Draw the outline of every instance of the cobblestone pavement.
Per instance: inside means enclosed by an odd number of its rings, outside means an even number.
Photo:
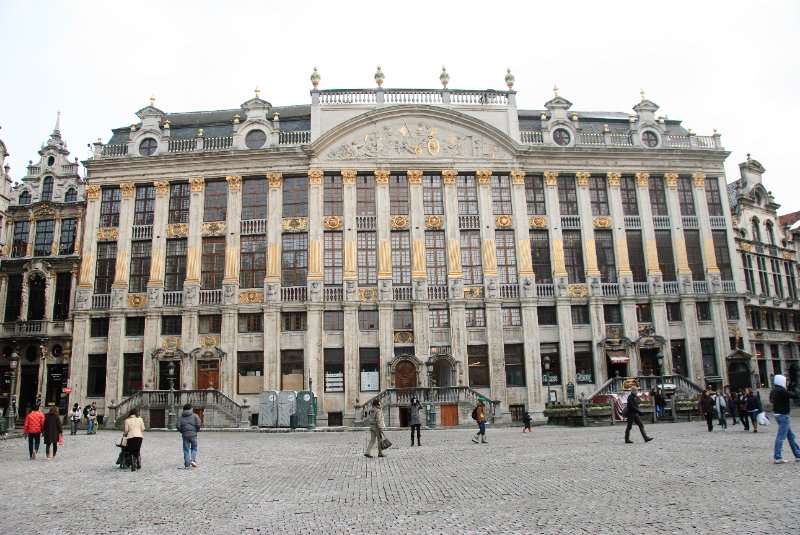
[[[183,471],[181,445],[178,433],[147,432],[142,451],[143,469],[135,473],[115,468],[117,433],[67,436],[55,462],[44,461],[44,445],[36,461],[27,460],[27,441],[19,439],[0,441],[0,471],[4,496],[12,510],[0,515],[0,534],[120,533],[289,534],[300,533],[712,533],[797,533],[800,501],[800,463],[773,465],[771,451],[776,429],[774,424],[756,434],[736,430],[706,432],[704,422],[647,425],[655,440],[645,445],[637,432],[632,445],[623,444],[623,426],[587,428],[539,427],[524,435],[516,428],[488,428],[489,445],[471,443],[472,429],[423,432],[423,447],[409,448],[406,430],[388,432],[395,445],[384,459],[362,457],[366,432],[310,433],[201,432],[198,468]],[[787,446],[784,457],[792,459]]]

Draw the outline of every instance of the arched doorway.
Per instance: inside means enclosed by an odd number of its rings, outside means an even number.
[[[395,388],[417,388],[417,369],[415,364],[410,360],[401,360],[394,366],[395,378]]]
[[[29,290],[28,303],[28,310],[27,319],[30,321],[39,321],[44,319],[45,313],[45,305],[46,283],[45,277],[39,272],[30,275],[28,286]]]
[[[731,390],[735,390],[752,387],[751,374],[748,365],[743,360],[731,361],[728,368],[728,378]]]

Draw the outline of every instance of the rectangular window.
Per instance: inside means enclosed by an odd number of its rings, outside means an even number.
[[[305,312],[284,312],[282,315],[282,330],[286,332],[297,331],[305,331],[307,328],[307,317]]]
[[[344,331],[344,311],[324,311],[323,318],[323,329],[326,331]]]
[[[377,263],[376,232],[357,232],[357,248],[358,280],[359,286],[375,286],[377,283]]]
[[[190,186],[188,183],[170,184],[169,214],[168,219],[169,223],[188,223],[189,219],[190,197]]]
[[[620,192],[622,201],[623,215],[627,215],[632,216],[639,215],[639,210],[638,203],[635,180],[633,176],[627,175],[620,178]]]
[[[682,216],[692,216],[696,215],[696,211],[693,194],[691,178],[687,177],[679,177],[677,183],[677,191],[680,209]]]
[[[378,348],[359,348],[360,389],[363,392],[369,392],[380,391],[380,354]]]
[[[227,200],[228,194],[227,182],[223,180],[205,182],[204,205],[204,221],[208,222],[225,221],[227,214]]]
[[[502,322],[504,327],[514,327],[521,326],[521,311],[520,307],[502,307],[501,312]]]
[[[286,218],[303,217],[308,217],[308,178],[296,176],[294,177],[283,177],[282,217]]]
[[[728,247],[727,236],[727,232],[724,230],[712,230],[712,237],[714,246],[714,250],[716,262],[719,269],[722,280],[733,280],[732,266]]]
[[[672,340],[670,344],[671,348],[674,374],[684,375],[688,374],[688,361],[685,346],[685,340]]]
[[[430,286],[443,286],[447,284],[446,245],[444,231],[425,231],[425,244],[426,248],[425,252],[426,264],[427,281]]]
[[[268,215],[268,198],[269,194],[268,187],[268,182],[266,178],[246,178],[242,184],[242,193],[241,197],[242,209],[241,220],[248,220],[266,219]]]
[[[508,175],[493,175],[491,178],[491,184],[493,215],[513,214],[512,201],[511,185]]]
[[[653,216],[669,216],[665,188],[663,180],[655,178],[651,178],[648,183],[649,197],[650,195],[651,211]]]
[[[548,230],[531,230],[529,234],[532,259],[532,265],[536,278],[537,284],[553,284],[551,261],[550,246],[548,234]]]
[[[662,274],[662,278],[664,282],[671,282],[677,280],[670,230],[655,230],[655,236],[657,252],[659,263],[659,269]]]
[[[202,314],[198,316],[198,334],[220,334],[221,332],[222,314]]]
[[[393,316],[394,331],[413,330],[413,310],[395,310]]]
[[[22,274],[9,274],[8,276],[5,314],[4,318],[5,322],[14,322],[20,320],[22,293]]]
[[[393,174],[389,177],[390,214],[391,215],[407,215],[410,213],[409,202],[409,194],[408,179],[407,175]]]
[[[251,352],[238,352],[237,359],[238,391],[239,394],[258,394],[263,390],[264,384],[263,380],[264,372],[264,354],[260,351],[255,351]]]
[[[238,318],[238,333],[259,333],[263,332],[263,313],[239,313]]]
[[[186,275],[187,239],[174,239],[166,241],[165,271],[164,288],[167,292],[182,291]]]
[[[544,183],[542,175],[529,175],[525,177],[525,187],[527,210],[527,215],[546,215],[546,204]]]
[[[559,201],[560,215],[578,215],[578,200],[576,186],[574,177],[570,176],[559,176],[557,179],[558,197]]]
[[[728,320],[739,320],[740,318],[738,303],[735,301],[725,301],[726,316]]]
[[[709,216],[724,216],[722,201],[718,178],[714,177],[705,179],[705,190]]]
[[[378,330],[379,320],[379,315],[377,310],[359,310],[358,313],[359,329],[362,331],[373,331]]]
[[[704,376],[718,376],[718,370],[716,358],[714,338],[701,338],[701,347]]]
[[[568,276],[569,283],[585,283],[585,278],[584,263],[581,236],[581,230],[564,230],[562,233],[565,265]]]
[[[648,323],[652,322],[652,314],[651,305],[644,303],[636,303],[636,312],[637,322],[642,323]]]
[[[576,382],[579,384],[587,384],[594,383],[594,363],[592,350],[592,346],[590,342],[574,342],[574,353],[576,376]]]
[[[119,188],[102,188],[100,215],[100,227],[119,227],[119,219],[121,196],[121,192]]]
[[[797,300],[797,295],[798,297],[796,278],[794,270],[790,262],[784,262],[784,272],[786,276],[787,284],[789,295],[793,300]]]
[[[514,230],[497,230],[495,233],[497,262],[497,266],[500,284],[516,284],[518,281],[514,234]]]
[[[617,282],[617,276],[615,258],[613,235],[611,230],[595,230],[595,244],[597,260],[602,282],[609,283]]]
[[[589,179],[589,190],[592,215],[610,215],[608,196],[605,177],[599,176],[591,176]]]
[[[152,225],[154,220],[154,209],[156,193],[154,185],[136,186],[134,210],[134,225]]]
[[[359,174],[356,179],[356,213],[360,216],[376,216],[375,185],[374,175]]]
[[[266,257],[267,241],[265,235],[248,235],[241,236],[240,249],[240,288],[258,288],[263,287],[264,281],[266,274]]]
[[[762,329],[761,312],[757,310],[751,310],[750,315],[752,329]]]
[[[772,276],[773,284],[775,291],[775,296],[782,298],[784,297],[783,282],[782,278],[780,260],[776,259],[771,259]]]
[[[746,286],[747,291],[756,295],[754,272],[752,260],[752,256],[746,253],[741,253],[744,270]]]
[[[127,337],[128,336],[134,337],[143,336],[145,331],[145,316],[134,316],[132,317],[126,317],[125,333]]]
[[[217,290],[222,288],[222,283],[224,276],[225,267],[226,237],[209,237],[202,239],[201,278],[201,289],[206,290]]]
[[[123,356],[124,367],[123,374],[123,390],[122,395],[129,396],[143,389],[143,353],[125,353]]]
[[[561,365],[558,343],[543,343],[540,345],[541,359],[542,384],[547,385],[549,376],[549,385],[561,385]],[[548,362],[545,360],[549,361],[549,369],[547,368]]]
[[[90,354],[88,357],[87,397],[104,397],[106,390],[106,364],[107,358],[106,354]]]
[[[441,176],[423,175],[423,206],[425,215],[444,215],[443,191],[442,180]]]
[[[54,236],[55,220],[40,220],[36,222],[36,233],[34,251],[34,256],[50,256],[52,251],[52,247]]]
[[[178,315],[172,316],[162,316],[161,327],[161,335],[173,335],[177,336],[181,335],[182,329],[182,316]]]
[[[770,288],[770,283],[766,265],[766,259],[760,256],[756,258],[757,260],[757,264],[759,273],[759,277],[761,288],[761,293],[765,296],[769,296],[771,291]]]
[[[392,286],[411,286],[411,239],[408,230],[400,230],[391,233],[392,246]]]
[[[780,326],[780,330],[781,330],[785,332],[789,331],[789,321],[788,314],[784,312],[779,313]]]
[[[520,387],[525,386],[525,373],[523,344],[506,344],[504,347],[506,382],[506,387]]]
[[[97,244],[97,255],[95,279],[95,294],[110,294],[112,285],[115,277],[115,272],[117,248],[116,242],[105,242]]]
[[[304,373],[304,355],[303,350],[281,350],[281,390],[289,390],[300,391],[305,388]]]
[[[490,386],[489,377],[488,348],[486,345],[469,345],[467,348],[468,364],[469,376],[468,378],[470,387],[486,387]]]
[[[538,325],[557,325],[557,311],[556,307],[552,306],[537,306],[538,318]]]
[[[585,305],[572,305],[571,308],[571,316],[573,325],[586,325],[590,324],[590,318],[589,307]]]
[[[641,230],[626,230],[626,240],[628,252],[629,262],[633,276],[633,282],[646,282],[647,268],[646,270],[645,259]]]
[[[281,254],[282,258],[281,272],[282,286],[289,287],[299,287],[306,286],[307,282],[308,264],[308,235],[305,233],[282,234],[282,250]]]
[[[464,230],[460,232],[460,241],[461,259],[463,275],[463,284],[467,286],[483,284],[482,260],[482,256],[480,236],[480,231],[476,230]]]
[[[329,174],[324,176],[324,214],[328,216],[343,216],[343,184],[341,175],[335,174]]]
[[[705,280],[705,275],[702,254],[702,247],[700,237],[699,230],[684,230],[684,236],[688,261],[692,274],[693,281],[701,281]]]
[[[711,321],[711,311],[710,302],[696,302],[697,317],[698,321],[703,322],[707,322]]]
[[[12,257],[23,257],[27,256],[27,248],[29,240],[30,229],[29,228],[29,221],[15,221],[14,225],[12,249]]]
[[[324,388],[325,392],[344,392],[344,350],[340,348],[324,348],[324,377],[325,383]]]
[[[71,274],[68,272],[59,272],[56,276],[56,284],[53,307],[53,320],[64,320],[68,317],[70,308],[71,282]]]
[[[100,318],[90,318],[90,337],[95,338],[103,338],[108,336],[110,323],[108,317],[104,317]]]
[[[478,196],[476,179],[474,175],[457,175],[457,181],[458,199],[459,215],[478,215]]]
[[[465,319],[466,327],[485,327],[486,324],[485,319],[485,310],[482,308],[466,308],[465,311]]]
[[[449,311],[447,308],[433,308],[428,310],[428,322],[430,328],[450,328]]]
[[[130,270],[129,283],[129,292],[134,293],[143,293],[147,291],[147,285],[150,274],[152,251],[152,241],[133,241],[131,245]]]
[[[76,235],[76,218],[67,218],[62,220],[61,225],[59,247],[58,255],[69,255],[74,254],[74,250]]]
[[[604,313],[604,322],[607,324],[623,324],[622,314],[620,305],[603,305]]]
[[[666,303],[666,307],[667,317],[668,321],[673,322],[678,322],[682,321],[682,308],[680,303],[674,302]]]
[[[325,232],[324,235],[324,284],[327,286],[341,286],[343,282],[343,234],[340,232]]]
[[[771,311],[767,311],[765,314],[766,324],[766,328],[769,330],[775,330],[775,324],[774,313]]]

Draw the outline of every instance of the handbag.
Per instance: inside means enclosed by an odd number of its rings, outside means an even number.
[[[770,425],[770,421],[765,412],[759,412],[757,418],[758,424],[764,426]]]
[[[127,445],[127,438],[126,436],[122,436],[115,440],[115,445],[119,447],[126,447]]]
[[[63,446],[64,442],[63,434],[61,434],[59,435],[58,444],[59,446]]]
[[[379,444],[381,450],[385,450],[391,447],[392,446],[392,442],[382,433],[381,434],[381,438]]]

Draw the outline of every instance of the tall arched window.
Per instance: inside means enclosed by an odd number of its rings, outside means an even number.
[[[767,221],[766,224],[766,228],[769,241],[770,245],[776,245],[775,239],[775,235],[774,231],[773,224],[771,221]]]
[[[73,202],[77,201],[77,190],[74,188],[69,188],[66,193],[65,196],[65,202]]]
[[[19,199],[19,204],[22,205],[26,205],[31,203],[31,196],[30,192],[26,191],[25,191],[20,194]]]
[[[51,201],[53,193],[53,176],[46,176],[43,181],[42,190],[42,194],[41,199],[44,201]]]
[[[752,237],[753,241],[758,242],[762,241],[760,229],[760,224],[758,218],[754,217],[752,220]]]

